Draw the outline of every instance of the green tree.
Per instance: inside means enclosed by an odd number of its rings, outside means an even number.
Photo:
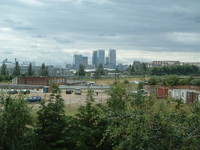
[[[178,65],[174,66],[166,66],[158,67],[154,67],[150,69],[150,74],[153,75],[199,75],[200,71],[200,70],[197,66],[193,65]]]
[[[18,61],[17,62],[16,60],[15,65],[13,72],[13,76],[19,76],[20,74],[20,67]]]
[[[44,65],[46,64],[44,63],[42,63],[40,71],[40,76],[48,76],[49,72],[48,71],[48,67]]]
[[[30,63],[28,67],[28,76],[33,76],[33,72],[32,63]]]
[[[80,149],[85,150],[104,149],[109,149],[108,145],[105,145],[105,143],[100,141],[103,139],[103,134],[104,134],[107,127],[107,122],[106,118],[102,115],[103,113],[102,109],[101,108],[102,105],[94,105],[94,101],[93,94],[92,90],[88,90],[86,105],[87,106],[82,106],[78,109],[78,113],[76,114],[77,122],[77,128],[76,126],[77,131],[79,134],[77,141],[77,148]]]
[[[85,66],[82,64],[80,64],[78,69],[76,73],[78,76],[85,76],[86,75]]]
[[[129,106],[128,109],[124,109],[123,111],[118,111],[115,114],[113,110],[107,111],[107,115],[109,122],[106,132],[104,134],[104,140],[112,144],[112,149],[126,150],[133,149],[147,149],[152,150],[156,149],[160,150],[171,149],[175,149],[186,150],[193,149],[197,150],[200,146],[199,137],[200,128],[199,130],[200,112],[200,104],[196,104],[193,106],[189,106],[188,105],[189,109],[185,109],[185,107],[175,107],[180,104],[174,102],[173,106],[168,102],[159,102],[150,99],[145,101],[139,101],[142,103],[136,103],[133,105],[128,105],[134,98],[129,101],[125,100],[126,106]],[[137,98],[142,98],[141,96]]]
[[[1,67],[1,72],[0,70],[1,74],[1,75],[5,76],[9,74],[8,73],[7,66],[4,62]]]
[[[129,84],[129,82],[126,78],[124,81],[124,84]]]
[[[130,75],[143,75],[147,73],[148,69],[145,63],[140,63],[142,64],[134,65],[130,65],[128,69],[126,70],[128,71]]]
[[[157,76],[153,76],[149,78],[148,83],[151,85],[156,85],[162,82],[162,79],[159,77]]]
[[[59,90],[53,90],[55,91],[46,102],[44,100],[41,104],[41,108],[37,113],[38,117],[37,118],[37,122],[35,128],[35,133],[36,149],[40,150],[49,149],[47,150],[51,150],[60,149],[58,150],[64,149],[68,147],[68,143],[66,140],[66,130],[67,126],[65,113],[64,108],[64,103],[62,98],[61,97]]]
[[[189,82],[192,86],[193,85],[200,86],[200,79],[194,79]]]
[[[108,106],[109,107],[114,111],[121,111],[126,109],[126,103],[127,105],[126,101],[128,101],[130,97],[130,95],[125,86],[123,87],[119,84],[114,84],[110,89],[109,93],[110,97],[107,102]]]
[[[170,75],[172,76],[168,76],[164,77],[164,81],[163,79],[164,85],[173,86],[178,85],[178,81],[179,81],[178,77],[174,75]]]
[[[135,68],[133,65],[129,65],[129,68],[126,70],[128,71],[130,75],[135,75],[136,74],[135,71],[136,73]]]
[[[5,150],[5,149],[12,150],[17,150],[30,149],[32,145],[31,137],[32,133],[33,118],[31,114],[31,110],[28,106],[26,102],[23,98],[14,98],[10,96],[1,95],[0,98],[0,145],[0,149]]]
[[[97,68],[95,72],[96,76],[98,76],[105,75],[105,71],[102,63],[100,63]]]

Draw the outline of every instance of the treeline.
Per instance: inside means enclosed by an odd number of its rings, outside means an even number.
[[[177,65],[175,66],[169,66],[157,67],[153,67],[153,68],[149,70],[150,75],[198,75],[200,74],[200,70],[199,67],[198,67],[194,65]]]
[[[158,85],[158,84],[170,86],[185,85],[191,85],[200,86],[200,78],[195,78],[192,76],[191,76],[184,78],[180,78],[179,76],[175,75],[167,75],[165,76],[151,76],[148,81],[148,84],[153,85]]]
[[[93,96],[90,90],[88,92],[86,105],[79,108],[77,113],[73,116],[66,116],[64,111],[65,107],[58,88],[54,88],[53,93],[47,101],[41,103],[40,108],[35,114],[34,111],[21,97],[17,98],[1,95],[0,102],[0,149],[5,150],[61,150],[81,150],[105,150],[116,149],[120,150],[141,149],[164,150],[168,149],[191,150],[189,149],[196,150],[200,149],[200,130],[199,126],[200,122],[200,105],[198,104],[191,105],[187,107],[180,103],[174,103],[172,104],[170,100],[162,102],[151,98],[142,96],[142,92],[138,88],[138,93],[132,96],[128,91],[126,86],[116,84],[110,89],[109,94],[110,95],[106,105],[96,104],[95,105]]]
[[[5,81],[5,82],[10,81],[11,81],[13,77],[11,76],[0,75],[0,82]]]
[[[13,78],[21,75],[22,76],[36,76],[35,70],[33,68],[32,64],[30,63],[27,69],[27,73],[26,71],[25,74],[22,74],[21,71],[21,67],[19,65],[18,61],[16,61],[15,64],[14,68],[10,69],[12,68],[8,69],[6,64],[4,62],[0,68],[0,82],[3,81],[9,81],[13,79]],[[48,68],[49,67],[45,66],[44,62],[41,66],[41,67],[39,71],[39,75],[42,76],[47,76],[49,75]]]
[[[168,66],[157,67],[147,68],[147,67],[145,63],[143,63],[141,64],[136,66],[132,65],[131,64],[127,70],[127,73],[131,75],[159,75],[157,76],[166,75],[199,75],[200,73],[200,68],[194,65],[184,65]]]

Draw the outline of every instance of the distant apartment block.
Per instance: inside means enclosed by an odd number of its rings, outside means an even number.
[[[181,65],[194,65],[198,67],[200,67],[200,62],[181,62]]]
[[[124,70],[128,69],[129,65],[124,65],[120,63],[115,67],[120,71],[126,71]]]
[[[182,64],[178,61],[155,61],[147,63],[147,67],[154,67],[167,66],[178,65]]]
[[[138,66],[142,63],[140,61],[133,61],[133,66]]]
[[[74,60],[73,65],[74,63],[74,69],[78,70],[77,69],[79,68],[80,64],[84,65],[86,68],[88,65],[88,57],[87,57],[80,55],[76,55],[78,54],[74,55]]]

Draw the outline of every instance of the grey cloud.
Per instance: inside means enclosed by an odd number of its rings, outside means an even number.
[[[99,34],[99,36],[106,37],[115,37],[117,35],[115,34],[111,34],[113,33],[109,34],[101,34],[103,33]]]
[[[31,36],[34,38],[39,38],[44,39],[48,37],[45,35],[39,34],[37,35]]]
[[[59,37],[53,37],[54,40],[60,43],[75,43],[75,41],[74,40],[70,40],[65,38]]]
[[[43,0],[42,5],[38,5],[38,0],[25,1],[21,2],[17,0],[14,1],[8,0],[0,2],[1,17],[0,20],[0,26],[14,29],[15,31],[8,33],[11,35],[15,35],[17,40],[17,38],[30,37],[23,46],[22,43],[14,43],[13,46],[17,49],[29,47],[28,51],[31,53],[33,48],[36,54],[38,51],[43,50],[49,51],[53,58],[51,59],[56,59],[53,54],[57,53],[56,49],[68,48],[69,49],[97,49],[101,48],[108,49],[112,47],[116,49],[125,49],[131,51],[135,49],[140,50],[145,50],[151,52],[156,51],[162,53],[166,51],[173,52],[184,52],[191,51],[195,53],[199,52],[200,42],[195,41],[192,34],[178,35],[172,33],[199,33],[200,29],[200,9],[199,11],[200,1],[192,0],[179,0],[173,1],[155,0],[151,1],[147,0],[104,0],[100,1],[92,0]],[[36,41],[40,44],[33,45]],[[36,5],[28,5],[33,2]],[[172,36],[165,36],[167,35],[174,35]]]
[[[22,27],[18,26],[20,27],[13,27],[13,29],[18,30],[35,30],[35,28],[31,27],[27,27],[23,26],[25,27],[21,26]]]
[[[5,54],[9,55],[13,54],[13,52],[9,50],[1,50],[0,52],[1,54]]]
[[[35,30],[35,28],[28,23],[22,20],[23,19],[18,19],[17,17],[17,19],[13,17],[14,18],[8,18],[3,20],[4,23],[11,28],[15,30]]]

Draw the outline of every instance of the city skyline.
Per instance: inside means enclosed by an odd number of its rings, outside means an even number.
[[[190,62],[198,62],[200,55],[200,11],[199,9],[200,1],[192,0],[178,0],[172,1],[156,0],[152,1],[142,0],[128,0],[125,2],[121,0],[40,0],[9,0],[0,2],[0,60],[2,61],[6,58],[13,61],[16,57],[19,61],[34,61],[39,63],[54,64],[61,65],[73,62],[73,55],[78,54],[82,54],[90,59],[87,62],[92,63],[91,54],[94,50],[103,49],[108,50],[113,48],[117,50],[117,63],[130,64],[135,60],[146,62],[156,60],[174,60]]]

